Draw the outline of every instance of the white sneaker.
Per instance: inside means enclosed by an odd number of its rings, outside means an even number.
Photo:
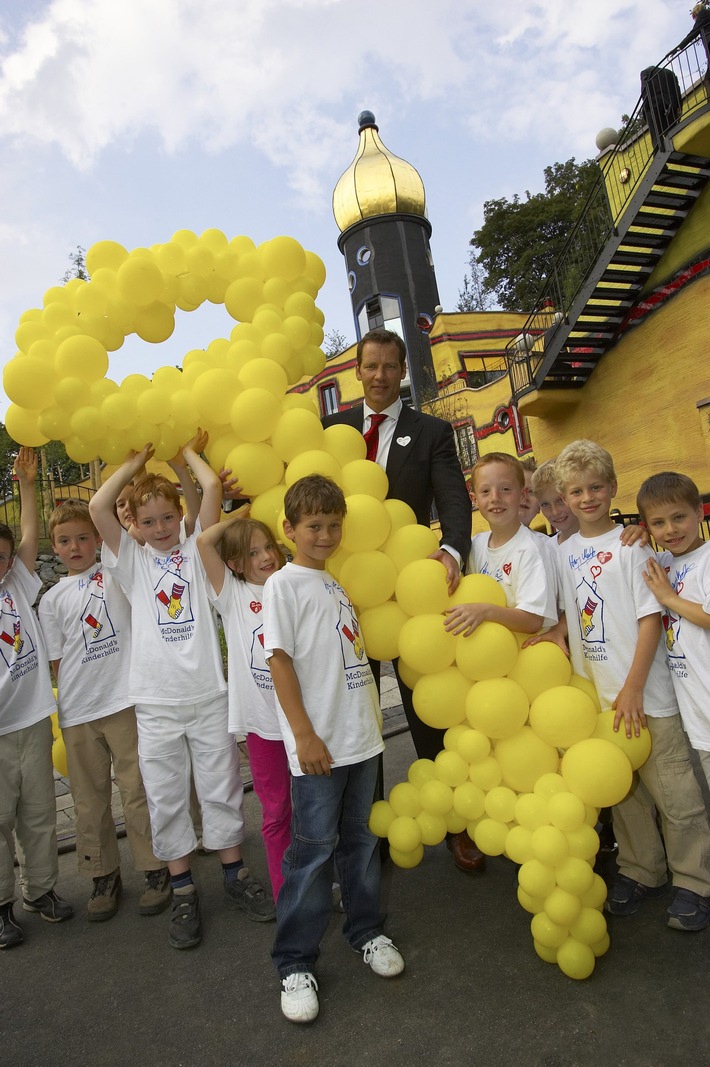
[[[365,943],[362,950],[364,962],[370,966],[374,973],[379,976],[388,978],[401,974],[405,967],[405,963],[401,954],[388,937],[381,935]]]
[[[298,1023],[305,1023],[313,1021],[319,1013],[319,1004],[317,995],[318,985],[314,976],[311,972],[296,972],[282,979],[281,1008],[283,1015],[290,1021]]]

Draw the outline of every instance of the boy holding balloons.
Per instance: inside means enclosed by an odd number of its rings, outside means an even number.
[[[8,526],[0,527],[0,949],[22,944],[24,934],[13,914],[15,881],[13,849],[13,831],[20,863],[24,910],[38,914],[48,922],[61,922],[71,917],[74,909],[54,891],[58,876],[56,829],[56,808],[51,754],[52,736],[50,717],[56,707],[40,628],[31,607],[42,585],[34,570],[39,534],[35,486],[38,459],[31,448],[21,447],[13,466],[20,490],[21,520],[21,540],[13,561],[14,537]]]

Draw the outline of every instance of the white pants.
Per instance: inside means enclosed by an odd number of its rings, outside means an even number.
[[[244,838],[243,791],[235,737],[227,732],[227,695],[221,695],[200,703],[180,706],[147,704],[136,704],[139,761],[149,807],[154,855],[160,860],[171,861],[187,856],[197,844],[190,813],[190,771],[191,767],[202,812],[203,843],[206,848],[220,850],[240,845]]]

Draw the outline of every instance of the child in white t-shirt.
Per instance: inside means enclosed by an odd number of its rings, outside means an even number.
[[[272,678],[264,655],[263,616],[262,605],[266,580],[284,565],[285,559],[272,533],[264,524],[237,512],[227,520],[217,523],[199,535],[197,545],[208,580],[207,594],[222,617],[227,642],[229,727],[230,734],[245,736],[254,786],[262,807],[262,833],[273,894],[276,901],[283,881],[282,866],[283,857],[290,840],[291,801],[289,768],[276,709]]]
[[[15,883],[13,834],[17,845],[24,910],[37,913],[51,923],[70,919],[74,909],[54,891],[58,876],[56,829],[56,808],[52,762],[52,733],[50,717],[56,708],[41,630],[31,606],[42,586],[34,570],[38,546],[38,519],[35,486],[38,459],[31,448],[21,447],[14,464],[20,492],[21,518],[21,540],[14,558],[14,536],[9,527],[0,524],[0,949],[21,945],[24,935],[13,914]]]
[[[140,915],[156,915],[169,906],[172,893],[168,869],[152,852],[149,812],[138,762],[136,715],[128,697],[128,675],[131,642],[129,605],[120,587],[96,560],[99,539],[86,502],[69,499],[50,515],[49,529],[55,553],[69,572],[42,597],[39,612],[47,649],[58,685],[59,722],[66,747],[68,772],[76,816],[76,852],[79,868],[93,875],[93,889],[86,908],[89,921],[107,921],[116,914],[122,892],[120,859],[111,807],[112,770],[121,795],[127,837],[136,869],[145,872],[145,887],[138,906]]]
[[[342,491],[329,479],[315,474],[296,482],[286,493],[284,531],[296,548],[293,562],[271,575],[264,588],[264,641],[277,699],[277,708],[292,777],[293,834],[283,862],[284,881],[277,902],[277,930],[271,955],[281,981],[281,1009],[286,1018],[297,1023],[311,1022],[319,1012],[316,981],[313,971],[331,914],[334,859],[340,876],[345,921],[343,932],[350,945],[379,976],[390,978],[404,970],[402,955],[382,932],[385,918],[380,909],[380,844],[367,825],[379,775],[379,756],[384,747],[377,691],[359,631],[359,624],[348,595],[324,567],[340,543],[346,506]]]
[[[175,485],[160,476],[150,474],[135,486],[129,507],[146,545],[139,545],[120,525],[114,510],[117,495],[152,455],[149,445],[140,454],[132,454],[98,491],[90,503],[91,515],[104,542],[102,553],[104,564],[118,579],[132,606],[132,649],[129,676],[129,697],[136,705],[140,765],[150,809],[154,854],[169,865],[173,890],[173,906],[169,936],[171,946],[180,949],[194,947],[202,938],[199,898],[192,880],[190,856],[197,842],[189,812],[189,773],[192,769],[202,812],[204,845],[220,852],[225,895],[257,922],[274,919],[273,903],[242,862],[241,846],[244,836],[243,795],[235,738],[228,733],[226,689],[216,631],[206,591],[206,577],[197,551],[195,535],[180,542],[181,505]],[[203,489],[200,521],[204,530],[219,519],[222,484],[189,444],[182,452]]]
[[[647,585],[664,610],[662,617],[665,653],[684,726],[692,746],[697,751],[709,784],[710,779],[710,544],[699,537],[699,525],[703,516],[698,488],[690,478],[674,472],[664,472],[647,479],[641,486],[637,499],[637,507],[659,550],[656,560],[649,559],[644,576]]]
[[[638,545],[622,546],[622,532],[609,513],[618,486],[610,454],[594,442],[581,440],[566,446],[556,461],[558,485],[579,523],[579,531],[565,542],[558,555],[567,618],[547,636],[554,640],[566,632],[574,670],[586,673],[594,683],[602,706],[616,709],[614,729],[623,725],[628,737],[647,726],[652,738],[651,756],[635,774],[630,794],[612,810],[620,870],[610,889],[605,908],[615,916],[634,915],[646,897],[664,893],[670,867],[674,892],[667,914],[667,925],[674,929],[697,932],[710,924],[710,872],[706,863],[710,850],[710,830],[699,786],[690,763],[689,751],[661,642],[661,615],[658,603],[643,578],[653,551]],[[656,809],[662,822],[663,841],[657,830]]]

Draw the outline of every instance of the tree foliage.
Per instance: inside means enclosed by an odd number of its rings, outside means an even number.
[[[338,355],[347,348],[349,343],[346,338],[345,334],[336,328],[325,332],[324,340],[322,347],[328,360]]]
[[[573,158],[564,163],[555,163],[544,169],[545,191],[534,195],[526,191],[523,199],[517,194],[510,200],[504,198],[486,201],[484,205],[484,224],[474,233],[470,242],[476,261],[484,270],[483,289],[496,294],[500,308],[512,311],[531,311],[547,277],[550,273],[600,173],[593,159],[577,164]]]
[[[86,267],[85,259],[86,251],[81,245],[77,245],[76,250],[70,253],[68,257],[71,265],[65,272],[62,278],[64,284],[75,277],[85,281],[89,280],[89,276]]]
[[[485,273],[482,265],[478,262],[475,250],[471,249],[468,256],[469,266],[469,273],[464,275],[462,287],[459,291],[459,297],[455,309],[458,312],[488,311],[494,304],[494,294],[485,286]]]

